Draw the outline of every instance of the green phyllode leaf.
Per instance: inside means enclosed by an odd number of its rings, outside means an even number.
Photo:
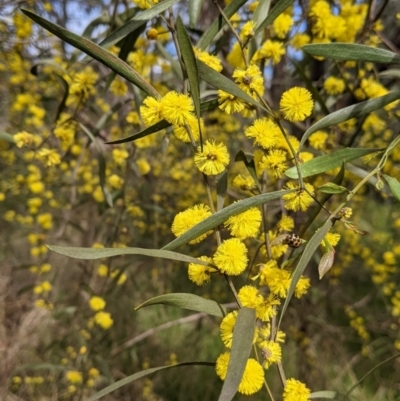
[[[25,9],[20,9],[24,14],[56,36],[94,58],[114,71],[138,87],[147,94],[154,97],[159,98],[160,96],[158,92],[141,76],[128,64],[117,57],[100,46],[85,38],[79,36],[45,19],[34,13]]]
[[[313,56],[323,57],[325,58],[343,61],[356,61],[391,64],[390,63],[400,64],[400,57],[396,54],[388,50],[376,48],[364,45],[345,43],[327,43],[325,44],[308,44],[303,46],[302,50]]]
[[[288,293],[283,306],[281,312],[279,320],[278,327],[279,328],[289,303],[294,293],[296,286],[300,279],[303,273],[314,254],[321,242],[325,236],[329,231],[333,225],[332,219],[328,219],[324,224],[311,238],[307,243],[299,261],[293,273]]]
[[[396,179],[387,175],[384,174],[383,176],[387,182],[395,198],[399,201],[400,201],[400,182]]]
[[[265,20],[258,26],[256,30],[256,35],[260,32],[265,28],[271,24],[272,24],[275,19],[284,11],[290,6],[294,3],[295,0],[279,0],[274,7],[270,12]]]
[[[317,131],[348,120],[369,113],[395,101],[400,98],[400,91],[395,91],[383,96],[365,101],[359,103],[334,112],[326,116],[310,127],[304,134],[301,140],[299,150],[311,134]]]
[[[223,223],[225,221],[232,216],[240,213],[254,206],[257,206],[279,198],[284,195],[295,191],[295,189],[290,190],[278,191],[259,195],[239,201],[224,208],[196,225],[174,240],[162,248],[164,250],[172,250],[192,240]]]
[[[204,0],[189,0],[189,24],[190,28],[195,28],[195,27],[197,23]]]
[[[100,259],[108,257],[127,255],[139,255],[172,260],[198,264],[206,266],[210,266],[207,262],[179,253],[155,249],[133,248],[94,248],[70,247],[51,245],[46,245],[49,249],[59,254],[73,258],[79,259],[90,260]]]
[[[106,387],[100,391],[96,393],[87,399],[87,401],[93,401],[97,400],[106,395],[136,380],[149,375],[158,371],[169,369],[172,369],[184,366],[209,366],[214,367],[216,363],[209,362],[196,361],[192,362],[178,363],[174,365],[152,368],[136,373],[114,383]]]
[[[190,90],[195,108],[196,113],[198,120],[200,117],[200,90],[198,76],[199,76],[197,64],[196,59],[190,39],[186,31],[186,29],[180,17],[178,16],[176,26],[177,32],[177,36],[182,57],[190,85]]]
[[[137,310],[149,306],[154,305],[158,305],[160,304],[174,306],[184,309],[205,313],[209,315],[218,317],[222,318],[228,313],[225,307],[214,301],[189,293],[173,293],[169,294],[166,294],[152,298],[146,301],[134,309]]]
[[[299,165],[300,172],[303,178],[315,175],[339,167],[344,163],[354,160],[369,154],[380,151],[380,149],[347,148],[345,148],[327,155],[317,157]],[[298,173],[296,167],[293,167],[285,171],[285,175],[293,179],[298,179]]]
[[[256,320],[255,309],[245,308],[238,309],[239,310],[233,333],[232,347],[231,350],[227,373],[218,401],[231,401],[236,393],[242,379],[251,350],[254,337],[255,325]]]

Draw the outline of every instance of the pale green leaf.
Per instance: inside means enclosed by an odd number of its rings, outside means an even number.
[[[345,43],[326,43],[324,44],[310,44],[302,46],[302,50],[313,56],[323,57],[329,59],[347,61],[357,61],[388,64],[393,63],[400,64],[400,57],[396,54],[387,50],[364,45]]]
[[[110,385],[88,398],[87,401],[93,401],[97,400],[106,395],[136,380],[162,370],[173,369],[184,366],[210,366],[214,367],[216,363],[208,362],[200,362],[202,361],[196,362],[189,362],[179,363],[172,365],[153,368],[148,369],[129,376]]]
[[[300,149],[304,144],[305,142],[312,133],[343,122],[356,117],[369,113],[395,101],[400,98],[400,91],[395,91],[383,96],[365,101],[359,103],[336,111],[324,117],[308,129],[303,136],[300,143]]]
[[[128,64],[117,57],[100,46],[85,38],[79,36],[25,9],[20,9],[24,14],[56,36],[99,61],[138,87],[147,94],[154,97],[159,98],[160,96],[156,90],[141,76]]]
[[[209,315],[218,317],[223,318],[227,313],[226,308],[218,303],[212,300],[206,299],[197,295],[188,293],[169,293],[171,294],[166,294],[152,298],[146,301],[134,309],[137,310],[147,306],[160,304],[178,307],[184,309],[205,313]]]
[[[231,401],[236,393],[242,378],[251,350],[254,337],[255,325],[256,318],[255,309],[245,308],[240,308],[234,328],[233,333],[232,345],[227,373],[218,401]]]
[[[196,26],[204,0],[189,0],[189,25],[192,29]]]
[[[387,182],[395,198],[399,201],[400,201],[400,184],[398,180],[394,178],[384,174],[383,176]]]
[[[242,161],[246,167],[254,181],[258,188],[260,187],[258,178],[255,165],[254,159],[254,155],[252,154],[247,154],[242,150],[241,150],[236,154],[235,158],[235,162],[239,162]]]
[[[380,149],[347,148],[346,148],[327,155],[319,156],[299,165],[300,172],[303,178],[311,176],[339,167],[344,163],[354,160],[369,154],[379,151]],[[298,173],[296,167],[293,167],[285,171],[286,176],[293,179],[298,179]]]
[[[134,17],[133,20],[146,20],[146,21],[152,18],[157,16],[163,12],[176,3],[180,1],[181,0],[163,0],[152,7],[142,12]]]
[[[196,225],[174,240],[162,248],[165,250],[172,250],[190,241],[220,225],[230,217],[243,212],[249,208],[263,204],[273,200],[278,199],[284,195],[295,191],[295,189],[290,190],[286,190],[268,193],[255,196],[239,201],[224,208]]]
[[[124,248],[94,248],[70,247],[51,245],[46,245],[49,249],[59,254],[77,259],[89,260],[93,260],[116,256],[129,255],[139,255],[151,257],[198,264],[200,265],[209,266],[207,262],[179,253],[155,249],[133,248],[128,247]]]
[[[223,27],[226,23],[224,19],[219,15],[217,8],[215,8],[215,14],[217,14],[217,17],[210,26],[204,33],[197,43],[197,47],[201,49],[201,50],[205,50],[211,43],[217,34]],[[233,0],[230,4],[223,9],[225,15],[228,19],[234,15],[239,9],[241,7],[245,4],[247,0]]]
[[[195,108],[196,113],[198,120],[200,117],[200,92],[199,81],[198,76],[199,76],[197,64],[196,59],[190,39],[186,31],[186,29],[179,15],[176,22],[177,38],[178,40],[182,58],[185,66],[190,86],[190,90]]]
[[[332,220],[328,219],[320,229],[314,233],[314,234],[311,238],[307,243],[299,261],[291,277],[291,280],[286,299],[282,308],[279,320],[278,326],[279,328],[289,303],[294,293],[296,286],[314,254],[317,249],[321,244],[321,242],[325,236],[329,231],[333,225]]]
[[[320,192],[330,194],[339,194],[344,192],[348,192],[348,190],[346,187],[332,183],[327,183],[322,185],[317,188],[318,192]]]
[[[265,0],[259,2],[253,14],[253,21],[256,23],[255,28],[257,31],[257,29],[266,19],[270,10],[271,0]]]
[[[329,249],[325,252],[321,258],[318,267],[319,277],[320,281],[324,276],[331,268],[334,262],[335,252],[334,248],[332,246],[331,249]]]
[[[383,77],[398,78],[399,80],[400,76],[400,69],[388,69],[390,70],[383,71],[378,74],[379,76]]]
[[[259,25],[256,31],[256,35],[257,34],[265,28],[273,23],[276,18],[284,11],[290,6],[294,3],[295,0],[279,0],[268,15],[266,19]]]
[[[215,70],[207,66],[206,64],[199,60],[197,60],[198,70],[200,78],[216,88],[223,90],[249,103],[266,111],[266,110],[260,103],[256,101],[231,80],[226,77]]]
[[[228,171],[224,170],[222,173],[216,176],[216,180],[217,200],[217,211],[222,210],[225,200],[228,184]]]
[[[1,140],[6,141],[11,143],[15,143],[15,139],[14,139],[13,135],[9,134],[5,132],[0,131],[0,142]]]

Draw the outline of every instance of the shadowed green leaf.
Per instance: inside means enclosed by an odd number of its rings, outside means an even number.
[[[284,11],[290,6],[294,3],[295,0],[279,0],[278,2],[273,8],[270,12],[265,20],[260,24],[256,30],[256,35],[260,32],[265,28],[271,24],[272,24],[275,19]]]
[[[124,138],[108,142],[105,144],[119,144],[134,141],[161,130],[167,128],[172,125],[165,120],[161,120],[163,121],[158,122],[147,128],[139,132]],[[204,102],[200,105],[201,112],[205,112],[214,110],[218,105],[218,100],[211,100]]]
[[[149,375],[158,371],[177,368],[184,366],[210,366],[214,367],[216,363],[210,362],[195,361],[193,362],[187,362],[179,363],[172,365],[153,368],[148,369],[129,376],[110,385],[88,398],[87,401],[93,401],[97,400],[106,395],[136,380]]]
[[[260,192],[260,187],[255,165],[254,159],[254,155],[252,154],[247,154],[242,150],[240,150],[235,157],[235,162],[237,162],[242,161],[246,167],[254,181]]]
[[[342,109],[334,112],[324,117],[308,129],[303,136],[300,143],[300,149],[311,134],[317,131],[340,123],[359,116],[369,113],[395,101],[400,98],[400,91],[395,91],[383,96],[365,101]]]
[[[225,200],[228,184],[228,171],[226,170],[219,175],[215,177],[217,178],[216,179],[217,201],[217,211],[222,210]]]
[[[400,78],[400,69],[388,69],[390,70],[383,71],[378,74],[381,77]]]
[[[303,178],[311,176],[339,167],[344,163],[351,161],[369,154],[380,151],[380,149],[347,148],[346,148],[327,155],[319,156],[299,165],[300,172]],[[296,167],[293,167],[284,172],[286,176],[293,179],[298,179],[298,173]]]
[[[255,196],[239,201],[224,208],[196,225],[174,240],[161,249],[172,250],[192,240],[223,223],[225,221],[232,216],[241,213],[250,208],[256,206],[266,203],[272,200],[278,199],[284,195],[295,191],[295,189],[290,190],[285,190],[268,193]]]
[[[254,337],[255,325],[256,318],[255,313],[255,309],[245,308],[239,309],[237,319],[234,327],[231,352],[226,376],[218,401],[231,401],[236,393],[242,378],[251,350]]]
[[[94,145],[96,149],[99,168],[99,179],[100,185],[107,203],[111,207],[113,207],[113,201],[112,196],[106,186],[106,180],[105,176],[106,172],[106,163],[102,148],[95,137],[88,128],[81,123],[78,124],[81,128],[89,138]]]
[[[199,76],[198,69],[195,56],[191,42],[184,25],[179,15],[176,22],[177,37],[179,44],[183,61],[185,66],[190,86],[190,90],[195,108],[196,113],[198,120],[200,117],[200,92],[198,76]]]
[[[116,256],[129,255],[139,255],[157,258],[166,259],[191,263],[195,263],[200,265],[209,266],[208,263],[192,257],[179,253],[155,249],[133,248],[94,248],[70,247],[51,245],[46,245],[49,249],[59,254],[73,258],[87,260],[93,260]]]
[[[119,58],[93,42],[85,38],[79,36],[31,12],[25,9],[20,9],[24,14],[56,36],[99,61],[132,83],[137,86],[147,94],[154,97],[159,98],[160,96],[156,90],[127,63],[119,59]]]
[[[196,47],[201,48],[199,49],[204,50],[210,45],[214,38],[226,23],[222,16],[218,14],[218,16],[204,33],[197,43]],[[234,15],[238,10],[242,6],[246,3],[247,0],[234,0],[222,10],[228,19]],[[217,8],[215,8],[216,15],[218,12]]]
[[[196,26],[199,16],[204,0],[189,0],[189,24],[190,28],[194,28]]]
[[[193,294],[187,293],[173,293],[169,294],[166,294],[152,298],[146,301],[134,309],[137,310],[147,306],[160,304],[178,307],[184,309],[205,313],[209,315],[218,317],[223,318],[227,313],[226,308],[214,301]]]
[[[383,176],[387,182],[395,198],[399,201],[400,201],[400,184],[398,180],[394,178],[384,174]]]
[[[200,78],[215,87],[231,94],[255,106],[267,111],[264,107],[242,90],[234,82],[218,72],[213,69],[209,67],[201,61],[197,60],[198,69]]]
[[[56,80],[59,84],[63,90],[63,97],[57,109],[56,115],[54,121],[57,122],[63,110],[64,110],[69,93],[69,86],[66,80],[60,75],[56,73],[53,73],[54,76]]]
[[[328,219],[321,228],[318,229],[307,243],[299,261],[291,277],[291,281],[286,299],[282,308],[279,320],[278,327],[279,328],[289,303],[294,293],[297,284],[310,261],[318,247],[320,246],[322,241],[325,236],[329,231],[333,225],[332,220]]]
[[[313,56],[323,57],[329,59],[348,61],[358,61],[389,64],[392,63],[400,64],[400,57],[393,52],[383,49],[376,48],[364,45],[345,43],[328,43],[324,44],[309,44],[302,46],[302,50]]]
[[[259,2],[253,14],[253,20],[256,24],[255,28],[257,32],[257,28],[264,22],[268,15],[270,9],[271,1],[272,0],[266,0]]]
[[[146,20],[146,21],[152,18],[157,16],[176,3],[180,1],[181,0],[164,0],[135,16],[133,20],[139,21],[137,20]]]

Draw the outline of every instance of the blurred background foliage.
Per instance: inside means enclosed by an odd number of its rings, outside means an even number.
[[[144,129],[139,110],[145,94],[98,62],[83,60],[83,54],[40,28],[18,10],[22,6],[97,43],[125,24],[143,6],[142,1],[47,1],[5,2],[0,9],[0,265],[0,388],[3,400],[82,400],[108,384],[146,368],[193,360],[214,361],[224,348],[219,337],[219,319],[165,306],[154,306],[134,311],[145,300],[164,293],[189,292],[227,304],[234,300],[221,276],[200,288],[188,280],[186,263],[128,256],[92,261],[64,258],[48,250],[45,244],[91,247],[138,247],[158,249],[174,239],[170,226],[176,213],[207,199],[202,180],[194,166],[191,147],[178,139],[171,128],[122,145],[105,145],[106,141],[121,139]],[[298,377],[314,391],[328,389],[345,393],[359,378],[378,363],[400,351],[400,208],[386,187],[378,192],[372,179],[352,200],[353,221],[370,234],[362,236],[341,226],[334,227],[341,236],[331,271],[320,282],[316,268],[323,249],[319,250],[305,272],[312,282],[307,296],[292,301],[282,324],[286,337],[283,362],[288,377]],[[293,19],[286,33],[279,34],[279,25],[266,28],[262,41],[272,38],[285,49],[275,64],[265,58],[263,63],[268,101],[277,106],[282,91],[295,85],[306,86],[311,82],[331,112],[362,100],[356,91],[363,86],[379,85],[379,94],[398,89],[399,72],[379,63],[338,63],[316,60],[301,52],[301,44],[333,41],[337,38],[321,35],[309,13],[316,1],[296,3],[284,12]],[[162,18],[152,18],[131,36],[127,54],[121,56],[123,40],[108,49],[125,60],[163,95],[173,89],[181,90],[174,45]],[[222,384],[210,367],[182,367],[157,374],[135,382],[104,398],[108,400],[181,400],[217,399]],[[383,109],[327,130],[305,149],[313,156],[346,146],[385,148],[398,130],[399,113],[397,109]],[[400,47],[399,22],[400,4],[395,1],[338,1],[327,2],[333,15],[344,18],[349,27],[357,23],[357,16],[376,15],[376,20],[361,24],[352,41],[397,51]],[[249,176],[243,163],[232,161],[239,150],[254,151],[256,162],[263,156],[243,134],[253,119],[239,114],[228,115],[217,108],[203,115],[206,137],[226,142],[231,156],[227,204],[252,195],[232,181],[239,174]],[[373,372],[351,396],[353,400],[400,400],[400,362],[392,361]],[[212,45],[210,52],[222,59],[223,74],[229,77],[238,65],[232,32],[225,28]],[[211,1],[204,1],[197,24],[188,30],[194,44],[219,13]],[[367,163],[358,160],[346,173],[343,185],[351,189],[378,159],[374,158]],[[200,244],[183,246],[178,251],[195,257],[216,251],[212,235]],[[238,30],[252,17],[258,3],[248,1],[230,21]],[[396,148],[384,169],[385,174],[400,177],[400,150]],[[261,238],[245,241],[255,265],[264,261],[265,250],[257,253]],[[283,210],[280,200],[269,204],[270,225],[275,231]],[[97,311],[89,302],[95,295],[106,301],[105,314],[94,320]],[[266,375],[274,393],[281,393],[277,370],[269,369]],[[316,187],[332,180],[337,171],[313,177],[308,181]],[[331,75],[342,81],[346,88],[335,94],[326,82]],[[307,123],[288,126],[289,133],[300,140]],[[187,17],[187,0],[173,6],[173,14]],[[292,213],[297,232],[307,219],[307,213]],[[267,191],[281,189],[284,181],[270,176]],[[202,83],[204,99],[216,98],[216,91]],[[15,134],[30,133],[29,143],[19,143]],[[295,60],[309,81],[304,81],[290,60]],[[233,279],[238,288],[246,283],[246,275]],[[339,203],[336,194],[327,204],[332,211]],[[157,41],[145,34],[153,27],[158,31]],[[317,103],[315,115],[319,118],[325,113]],[[321,215],[310,231],[315,230],[322,221]],[[258,393],[254,399],[265,399],[265,393]]]

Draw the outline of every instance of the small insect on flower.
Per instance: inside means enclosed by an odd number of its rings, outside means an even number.
[[[297,248],[301,246],[301,245],[306,241],[302,239],[297,235],[293,233],[292,233],[290,234],[283,234],[279,235],[271,241],[271,246],[275,246],[279,245],[286,244],[293,248]]]

